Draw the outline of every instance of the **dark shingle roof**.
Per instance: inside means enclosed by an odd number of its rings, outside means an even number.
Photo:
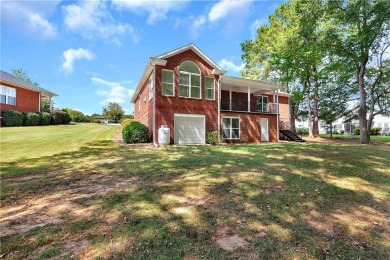
[[[9,73],[0,70],[0,81],[14,86],[26,89],[37,92],[39,92],[44,96],[52,97],[54,96],[58,96],[58,95],[54,93],[44,89],[34,84],[25,81],[16,77]]]

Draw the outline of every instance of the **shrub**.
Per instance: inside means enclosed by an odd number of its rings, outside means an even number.
[[[339,133],[343,135],[345,132],[344,130],[341,130]]]
[[[91,121],[91,120],[88,116],[84,116],[82,120],[84,123],[90,123]]]
[[[383,129],[379,127],[375,127],[370,129],[370,133],[373,135],[379,135],[379,132]]]
[[[209,144],[215,145],[219,143],[219,131],[215,130],[217,131],[214,131],[207,133],[206,138],[206,142]]]
[[[71,119],[68,113],[64,111],[60,110],[55,110],[51,111],[51,118],[52,116],[51,123],[54,124],[68,124],[71,120]]]
[[[334,134],[338,134],[340,133],[336,130],[335,130],[331,133]]]
[[[135,122],[138,122],[139,124],[139,121],[132,119],[126,119],[122,121],[121,126],[122,124],[122,129],[123,129],[127,126]]]
[[[360,135],[360,128],[356,128],[355,127],[354,132],[356,135]]]
[[[51,119],[51,114],[46,112],[40,112],[39,115],[40,119],[39,121],[39,125],[50,125]]]
[[[122,136],[125,143],[146,143],[150,141],[149,136],[149,132],[148,128],[144,125],[137,121],[133,122],[123,128],[122,129]]]
[[[308,135],[309,133],[309,131],[308,130],[303,128],[298,128],[300,129],[297,129],[296,133],[299,134],[304,135]]]
[[[93,123],[101,123],[101,121],[96,119],[91,122]]]
[[[37,126],[39,123],[40,117],[37,113],[29,112],[23,112],[23,125],[26,126]]]
[[[20,112],[12,110],[2,110],[1,113],[1,115],[3,118],[5,125],[10,127],[15,126],[22,126],[23,124],[23,114]]]

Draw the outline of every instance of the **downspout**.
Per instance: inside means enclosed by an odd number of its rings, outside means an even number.
[[[279,143],[279,99],[278,90],[276,90],[276,98],[277,104],[276,102],[277,118],[277,140]]]
[[[219,144],[221,142],[221,138],[219,137],[221,137],[220,126],[220,117],[221,119],[220,112],[220,95],[221,91],[220,84],[220,80],[221,76],[219,74],[218,79],[218,83],[217,85],[218,89],[217,93],[218,91],[218,98],[217,96],[218,100],[218,140]]]
[[[153,144],[155,145],[159,145],[156,142],[156,127],[155,116],[156,108],[155,110],[156,104],[156,79],[155,66],[153,66],[153,85],[154,83],[153,90],[153,122],[152,121],[153,129]]]

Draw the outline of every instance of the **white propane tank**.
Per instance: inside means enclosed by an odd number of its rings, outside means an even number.
[[[159,145],[166,145],[170,143],[170,130],[167,125],[161,125],[161,126],[158,131],[158,141]]]

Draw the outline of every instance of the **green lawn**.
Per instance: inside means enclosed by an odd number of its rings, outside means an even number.
[[[14,147],[11,158],[1,156],[2,169],[0,221],[1,235],[1,255],[7,259],[39,258],[44,259],[52,257],[64,259],[84,258],[91,259],[263,259],[388,259],[390,254],[390,146],[386,143],[378,145],[359,145],[312,143],[288,143],[253,145],[167,147],[157,149],[120,146],[109,140],[115,129],[99,126],[102,133],[85,137],[77,149],[43,155],[38,154],[16,158],[14,154],[23,154],[28,147],[17,146],[19,137],[8,133],[7,142]],[[69,127],[86,134],[97,126],[59,126],[53,135]],[[35,145],[45,150],[48,145],[42,140]]]
[[[390,142],[390,135],[372,135],[370,138],[373,142],[377,141],[384,142]],[[348,140],[353,139],[358,139],[361,137],[358,135],[348,135],[334,134],[333,133],[332,138],[337,139],[344,139]],[[330,134],[321,134],[320,137],[325,138],[330,138]]]

